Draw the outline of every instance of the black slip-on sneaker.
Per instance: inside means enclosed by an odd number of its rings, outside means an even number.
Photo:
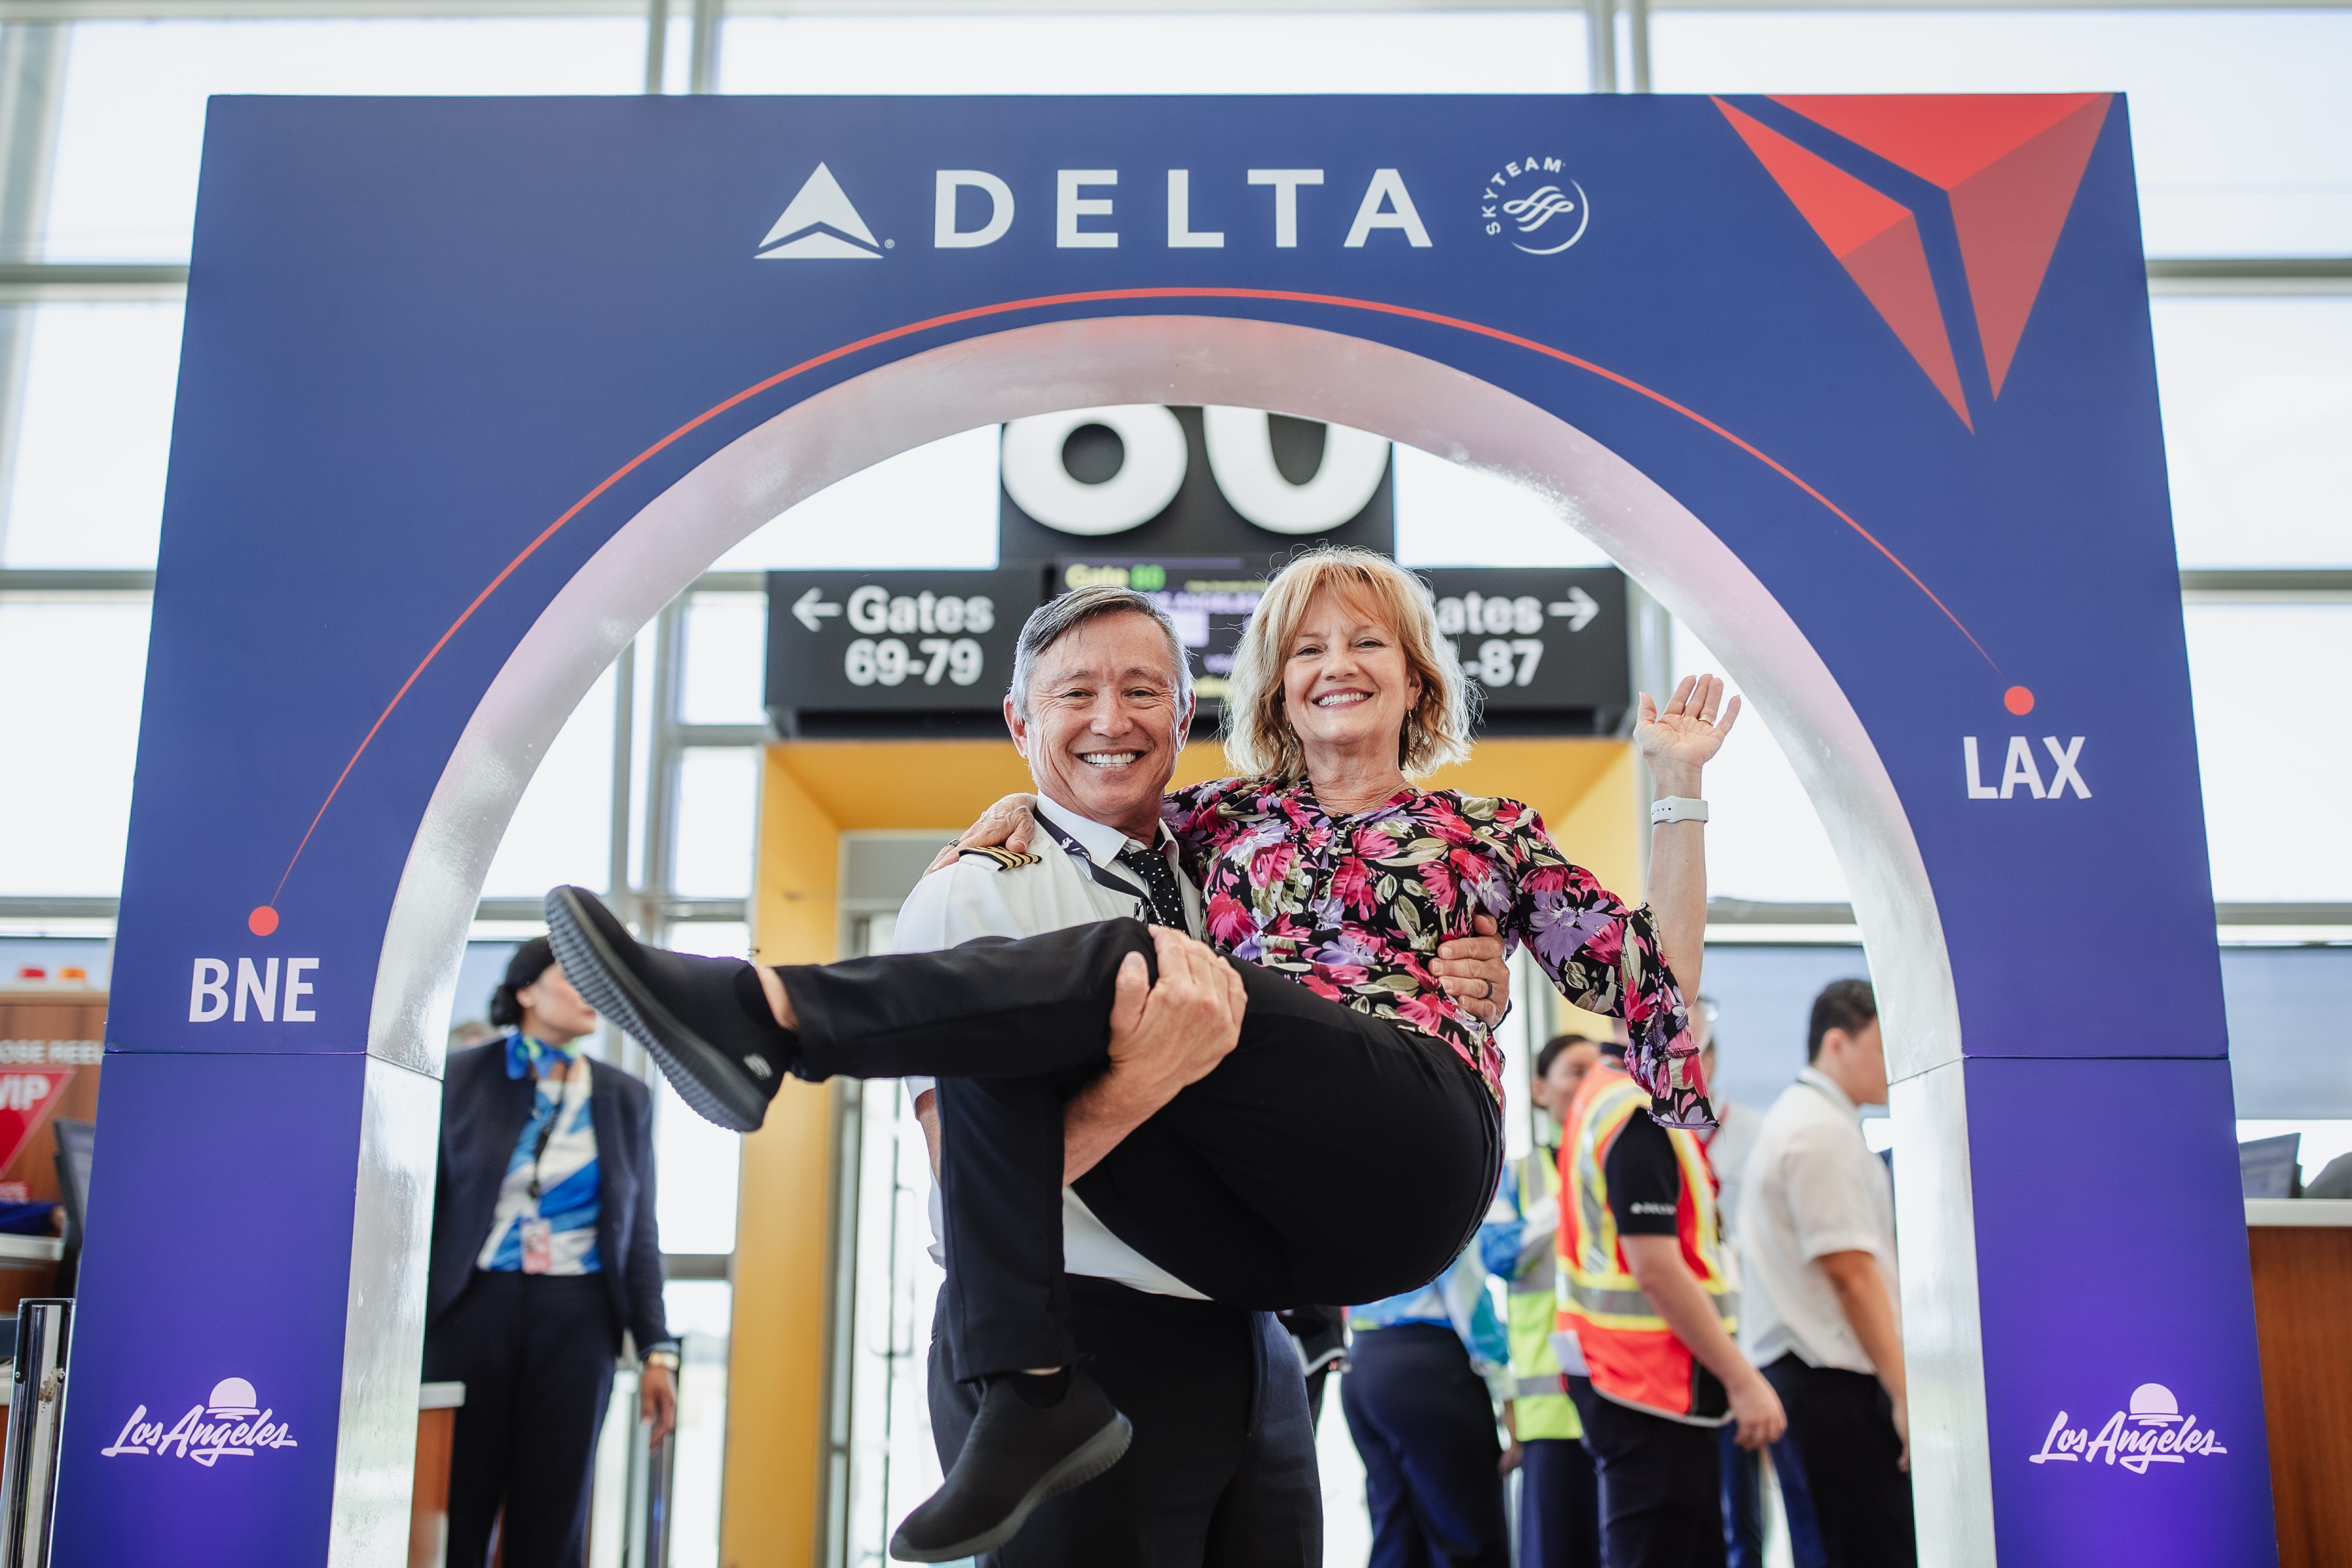
[[[646,1046],[690,1109],[721,1127],[743,1133],[757,1131],[792,1060],[794,1037],[770,1019],[754,1018],[747,1002],[743,979],[758,984],[750,966],[742,960],[709,957],[650,947],[638,943],[596,895],[582,888],[560,885],[547,894],[544,905],[552,951],[566,977],[593,1008]]]
[[[949,1563],[992,1550],[1011,1539],[1040,1503],[1102,1475],[1126,1453],[1132,1427],[1089,1374],[1074,1366],[1063,1398],[1050,1406],[1033,1406],[1011,1385],[1013,1377],[991,1378],[984,1388],[980,1410],[956,1461],[937,1493],[912,1511],[891,1538],[889,1552],[898,1562]]]

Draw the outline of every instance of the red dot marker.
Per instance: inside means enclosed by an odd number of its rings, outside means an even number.
[[[278,913],[272,907],[267,904],[255,908],[247,917],[248,929],[257,936],[268,936],[274,933],[278,924]]]
[[[2021,716],[2032,711],[2035,700],[2032,692],[2021,685],[2015,685],[2009,688],[2004,695],[2003,703],[2008,711],[2013,715]]]

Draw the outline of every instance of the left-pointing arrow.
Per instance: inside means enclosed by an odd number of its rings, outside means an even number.
[[[792,607],[792,612],[812,633],[821,630],[824,619],[840,614],[843,608],[840,604],[825,601],[819,588],[811,588],[795,601]]]

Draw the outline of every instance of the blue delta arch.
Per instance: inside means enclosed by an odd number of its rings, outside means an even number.
[[[1781,737],[1845,863],[1889,1027],[1921,1543],[1929,1563],[2268,1562],[2270,1495],[2183,645],[2123,106],[2104,119],[1998,400],[1973,390],[1964,425],[1826,235],[1705,99],[218,100],[208,131],[109,1037],[110,1054],[58,1519],[58,1562],[378,1563],[404,1539],[443,1031],[467,923],[499,832],[563,718],[634,632],[734,541],[839,477],[957,430],[1076,407],[1149,402],[1261,407],[1367,430],[1530,484],[1718,653]],[[2060,1411],[2077,1426],[2160,1384],[2222,1448],[2143,1477],[2037,1458]],[[289,1441],[208,1465],[111,1445],[236,1376]],[[1970,286],[1948,204],[1901,186],[1935,296],[1965,342]],[[309,986],[299,1019],[274,1004],[214,1017],[190,978],[276,963]],[[1546,183],[1580,206],[1577,243],[1543,255],[1484,225]],[[2083,790],[1982,789],[1966,758],[1996,763],[2065,753]],[[1852,177],[1884,180],[1870,153],[1762,103],[1754,113]]]

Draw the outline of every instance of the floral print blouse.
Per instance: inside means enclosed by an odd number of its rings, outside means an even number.
[[[1209,939],[1223,952],[1284,973],[1323,997],[1444,1040],[1500,1101],[1502,1056],[1486,1027],[1444,992],[1427,967],[1442,941],[1471,935],[1475,914],[1495,918],[1508,953],[1523,942],[1569,1001],[1623,1019],[1630,1032],[1629,1071],[1654,1099],[1654,1116],[1665,1126],[1705,1128],[1715,1124],[1682,998],[1660,955],[1650,910],[1630,909],[1558,851],[1535,810],[1519,801],[1408,788],[1355,816],[1331,817],[1305,781],[1223,780],[1185,787],[1168,797],[1162,812],[1202,891]]]

